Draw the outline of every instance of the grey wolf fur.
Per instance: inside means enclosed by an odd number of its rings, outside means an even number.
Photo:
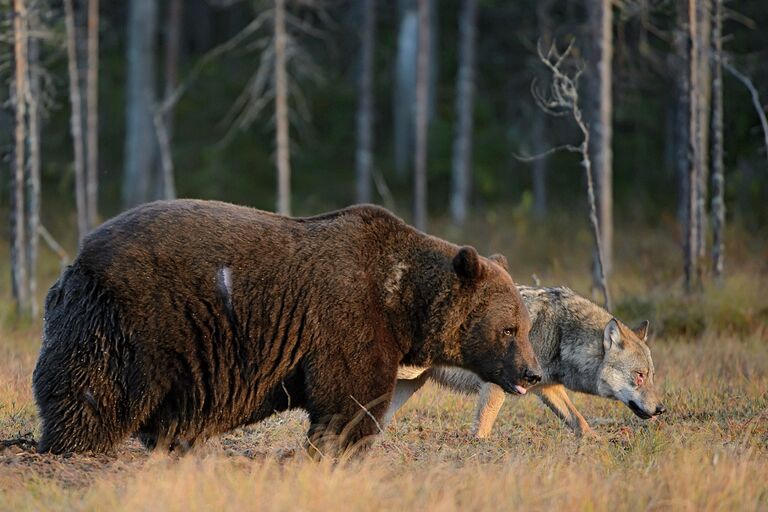
[[[568,397],[566,389],[618,400],[624,403],[639,417],[647,419],[666,411],[654,383],[655,371],[647,341],[648,321],[644,322],[633,331],[605,310],[567,288],[554,288],[517,286],[531,315],[532,328],[529,337],[543,371],[543,379],[539,384],[529,389],[555,414],[578,435],[593,434],[589,425]],[[498,386],[484,381],[469,371],[447,367],[415,368],[400,368],[395,393],[384,421],[389,422],[396,411],[425,383],[430,380],[449,389],[470,394],[479,394],[472,434],[482,438],[489,435],[498,413],[505,399],[505,393]]]

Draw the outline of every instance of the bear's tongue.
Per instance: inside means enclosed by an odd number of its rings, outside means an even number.
[[[514,388],[518,393],[522,395],[526,394],[527,390],[523,387],[519,385],[515,385]]]

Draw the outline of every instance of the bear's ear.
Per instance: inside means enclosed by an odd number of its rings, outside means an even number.
[[[509,272],[509,267],[507,259],[504,255],[500,254],[497,253],[490,256],[489,259],[493,261],[498,264],[508,272]]]
[[[481,279],[484,273],[483,264],[476,249],[470,246],[462,246],[453,259],[453,266],[454,270],[460,279],[464,281],[475,281]]]

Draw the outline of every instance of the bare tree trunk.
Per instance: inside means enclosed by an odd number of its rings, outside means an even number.
[[[24,0],[14,0],[13,5],[14,75],[11,93],[11,104],[15,106],[15,123],[12,167],[11,172],[11,210],[10,214],[11,228],[11,267],[12,291],[18,313],[22,315],[28,313],[29,303],[29,287],[27,271],[27,252],[24,189],[26,134],[26,98],[28,71],[28,13]]]
[[[86,169],[86,199],[87,225],[89,230],[94,228],[98,222],[98,96],[99,54],[99,0],[88,0],[87,45],[86,107],[87,114],[86,141],[87,164]]]
[[[415,60],[418,52],[418,13],[415,0],[399,0],[400,21],[398,30],[397,53],[395,66],[393,128],[395,168],[399,175],[405,175],[408,168],[409,157],[412,153],[412,143],[414,127],[414,113],[417,64]]]
[[[161,197],[165,199],[174,199],[176,195],[176,189],[171,148],[173,135],[175,104],[170,104],[169,100],[173,95],[178,83],[178,60],[179,56],[182,25],[183,7],[182,0],[170,0],[164,50],[164,94],[165,102],[170,105],[165,111],[164,116],[155,111],[155,123],[161,159]]]
[[[471,171],[475,77],[475,43],[477,4],[476,0],[464,0],[463,9],[459,17],[460,22],[459,63],[457,82],[456,111],[457,115],[456,128],[453,151],[453,168],[452,179],[451,212],[453,222],[458,226],[462,226],[466,223],[469,196],[471,185]]]
[[[711,157],[712,163],[712,225],[713,237],[712,258],[713,272],[716,280],[721,281],[724,268],[724,239],[725,219],[723,143],[723,101],[722,62],[722,34],[723,0],[714,0],[715,9],[713,15],[712,47],[714,52],[714,67],[712,77],[712,153]]]
[[[37,317],[39,310],[37,299],[37,270],[39,239],[40,213],[40,174],[41,162],[40,139],[40,114],[38,101],[40,96],[40,79],[39,70],[36,69],[39,63],[39,43],[37,39],[29,38],[29,78],[27,91],[28,115],[28,130],[29,154],[26,183],[27,237],[26,266],[28,282],[30,312],[33,317]]]
[[[689,61],[689,154],[687,224],[685,247],[685,282],[686,290],[690,293],[700,288],[701,278],[697,244],[699,235],[698,196],[700,192],[699,184],[699,172],[701,164],[701,133],[699,125],[701,118],[699,114],[700,105],[699,74],[699,58],[701,54],[699,47],[697,4],[700,0],[688,0],[688,27],[690,46]]]
[[[130,207],[148,201],[150,197],[150,191],[157,150],[153,116],[153,110],[155,103],[155,70],[157,7],[156,0],[130,0],[129,9],[127,48],[126,116],[125,164],[122,192],[124,207]]]
[[[82,101],[80,92],[77,56],[77,45],[75,19],[72,0],[64,0],[66,30],[67,34],[67,46],[71,112],[71,126],[73,142],[75,173],[75,189],[77,216],[78,240],[81,241],[88,231],[87,205],[86,200],[84,148],[82,129]]]
[[[278,192],[277,209],[279,214],[286,215],[291,215],[290,186],[290,164],[288,96],[287,58],[286,54],[287,38],[285,22],[285,0],[275,0],[275,7],[275,94],[276,143],[277,149]]]
[[[373,97],[374,75],[374,56],[376,21],[376,0],[362,0],[363,18],[361,32],[360,65],[360,74],[358,88],[357,136],[356,169],[356,201],[360,203],[371,202],[371,189],[373,158]]]
[[[688,32],[688,3],[678,2],[676,7],[677,26],[674,32],[674,56],[671,60],[670,68],[676,79],[675,117],[674,138],[675,143],[674,166],[679,199],[678,206],[678,222],[687,229],[688,221],[688,204],[689,200],[688,175],[690,167],[689,159],[690,125],[690,98],[689,94],[690,82],[690,44]]]
[[[711,17],[710,6],[711,0],[698,0],[696,9],[697,23],[698,74],[699,106],[698,110],[699,148],[700,165],[697,171],[698,175],[697,209],[698,225],[696,247],[700,268],[703,273],[705,266],[708,226],[707,203],[709,172],[709,159],[708,150],[710,143],[711,85]]]
[[[427,168],[429,89],[430,43],[430,0],[419,0],[418,6],[419,22],[419,40],[417,62],[415,122],[415,144],[414,183],[414,225],[418,229],[426,232],[427,214]]]
[[[611,274],[613,263],[613,213],[612,180],[612,97],[613,17],[611,0],[590,0],[588,4],[589,16],[593,27],[594,45],[592,49],[591,82],[590,137],[593,143],[591,148],[597,196],[597,211],[603,251],[603,269],[607,276]],[[597,253],[593,259],[593,284],[598,287]]]

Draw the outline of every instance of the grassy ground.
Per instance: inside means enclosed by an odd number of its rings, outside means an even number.
[[[710,287],[696,302],[679,295],[673,238],[618,235],[618,272],[613,284],[619,313],[629,322],[648,315],[657,326],[652,348],[668,414],[653,422],[642,422],[620,403],[579,395],[573,398],[600,438],[580,442],[532,397],[508,398],[490,439],[476,441],[468,435],[475,399],[428,387],[413,398],[366,458],[338,464],[307,462],[301,449],[307,419],[299,412],[285,414],[212,440],[182,457],[146,453],[134,440],[127,441],[116,456],[40,456],[23,447],[0,448],[0,510],[289,510],[386,509],[458,510],[551,509],[626,510],[651,509],[703,510],[768,510],[768,307],[765,245],[734,234],[729,259],[731,274],[721,288]],[[40,432],[29,382],[39,346],[40,325],[15,322],[6,296],[0,298],[0,439]],[[519,281],[530,282],[529,275],[535,271],[546,284],[567,283],[583,293],[588,291],[585,269],[588,239],[582,231],[544,238],[531,228],[515,234],[498,230],[497,238],[480,234],[473,241],[485,252],[502,247]],[[55,262],[43,264],[45,286],[57,275]],[[537,241],[523,258],[525,239]]]

